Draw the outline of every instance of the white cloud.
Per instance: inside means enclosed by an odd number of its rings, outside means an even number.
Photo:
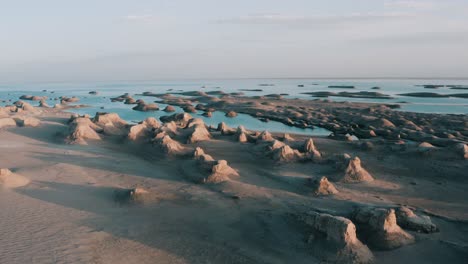
[[[152,15],[146,14],[142,15],[130,15],[124,16],[124,19],[128,21],[137,22],[157,22],[158,20],[158,18]]]
[[[385,7],[390,8],[395,8],[414,9],[425,10],[432,9],[436,7],[436,3],[435,2],[427,1],[407,0],[396,0],[392,1],[386,1],[384,4]]]
[[[370,22],[401,18],[409,16],[408,14],[392,12],[393,13],[357,13],[346,15],[331,15],[301,16],[277,14],[256,14],[233,18],[222,19],[215,21],[220,24],[288,24],[323,25],[344,24],[364,22]]]

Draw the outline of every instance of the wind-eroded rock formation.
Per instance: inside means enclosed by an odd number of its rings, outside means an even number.
[[[300,217],[312,231],[309,237],[309,243],[314,253],[323,258],[326,262],[333,263],[372,263],[374,258],[372,253],[367,246],[362,243],[357,237],[356,232],[356,226],[348,219],[343,217],[312,212]]]
[[[203,149],[199,147],[197,147],[194,152],[194,159],[196,160],[203,172],[201,179],[197,179],[196,182],[207,183],[218,183],[228,181],[234,178],[239,176],[238,172],[228,165],[227,160],[214,160],[213,157],[205,153]]]
[[[414,243],[414,237],[406,232],[397,224],[397,220],[394,209],[378,208],[365,207],[363,208],[358,208],[354,214],[353,218],[358,227],[358,229],[369,245],[377,249],[382,249],[387,250],[397,248],[409,244]]]
[[[360,157],[352,157],[348,154],[344,153],[346,154],[336,155],[330,159],[334,162],[336,168],[340,171],[344,171],[344,175],[339,179],[343,182],[350,183],[369,182],[374,180],[370,173],[362,167]]]
[[[150,117],[143,121],[138,124],[131,127],[130,128],[128,135],[127,134],[128,139],[133,140],[133,141],[143,139],[143,140],[147,139],[152,136],[152,133],[162,125],[155,119],[156,118]]]
[[[402,227],[409,230],[426,233],[431,233],[438,231],[437,225],[433,224],[429,216],[419,215],[415,214],[412,210],[406,207],[400,207],[396,209],[396,216],[398,224]]]
[[[338,191],[333,184],[329,181],[328,181],[327,177],[322,177],[319,179],[308,179],[308,185],[310,185],[313,189],[314,196],[315,195],[320,196],[332,195],[338,193]]]
[[[8,169],[4,168],[0,168],[0,186],[2,186],[8,188],[16,188],[21,187],[27,185],[30,181],[26,178],[13,172]]]
[[[91,140],[100,140],[102,136],[98,135],[104,131],[101,127],[93,123],[89,117],[85,116],[72,116],[69,122],[69,131],[68,135],[66,139],[68,143],[75,144],[81,144],[85,145],[87,144],[86,140],[90,139]]]

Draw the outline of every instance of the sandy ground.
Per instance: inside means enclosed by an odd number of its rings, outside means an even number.
[[[378,263],[465,263],[468,258],[468,162],[463,160],[396,153],[386,151],[383,145],[371,151],[360,150],[353,142],[344,142],[323,138],[314,138],[317,148],[325,154],[346,152],[360,157],[365,167],[376,179],[373,183],[352,184],[336,183],[339,194],[327,197],[315,197],[303,181],[306,177],[335,176],[330,166],[312,163],[298,163],[278,164],[262,154],[254,144],[242,144],[215,133],[212,140],[195,144],[201,146],[216,159],[225,159],[241,176],[228,182],[214,185],[195,184],[189,179],[194,165],[191,159],[166,157],[160,150],[150,145],[110,140],[97,141],[85,146],[64,144],[62,135],[67,129],[66,121],[69,114],[52,111],[39,116],[43,123],[38,127],[24,127],[2,128],[0,132],[0,165],[29,180],[28,184],[17,188],[5,187],[0,189],[0,263],[321,263],[320,259],[310,250],[306,230],[296,216],[313,209],[340,214],[350,213],[354,206],[365,204],[382,205],[407,205],[431,215],[441,232],[429,234],[411,232],[416,238],[417,243],[389,251],[372,250]],[[113,199],[115,189],[142,187],[150,193],[141,204],[120,204]],[[295,136],[300,142],[306,138]]]

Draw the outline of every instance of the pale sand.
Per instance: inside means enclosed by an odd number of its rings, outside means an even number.
[[[410,233],[416,237],[416,243],[389,251],[373,251],[376,263],[462,263],[468,259],[468,196],[467,161],[454,158],[445,158],[387,152],[380,144],[373,151],[363,151],[351,142],[342,142],[324,138],[314,138],[316,147],[325,155],[344,152],[359,156],[367,170],[377,179],[373,182],[356,184],[334,183],[339,193],[330,197],[316,197],[306,184],[305,178],[326,176],[331,178],[340,176],[331,166],[306,162],[279,164],[261,153],[257,144],[242,144],[229,137],[213,132],[213,139],[192,145],[201,147],[217,160],[227,160],[240,176],[227,182],[214,185],[194,184],[189,175],[197,169],[190,158],[166,157],[161,150],[150,145],[107,138],[101,141],[91,141],[85,146],[64,144],[69,114],[48,110],[38,116],[42,123],[39,127],[14,127],[0,129],[0,159],[2,168],[9,168],[29,181],[25,186],[4,186],[0,190],[0,263],[320,263],[320,257],[313,252],[307,240],[309,230],[295,217],[311,210],[323,211],[338,215],[348,215],[356,205],[369,204],[386,206],[407,205],[431,213],[433,221],[441,232],[429,234]],[[114,189],[141,187],[149,192],[141,204],[120,204],[113,200]],[[301,143],[306,137],[293,135]]]

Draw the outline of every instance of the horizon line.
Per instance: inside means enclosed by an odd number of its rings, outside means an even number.
[[[47,81],[14,81],[0,82],[0,84],[25,83],[68,83],[91,82],[139,82],[162,81],[184,81],[223,80],[464,80],[462,81],[468,80],[468,77],[236,77],[231,77],[227,78],[219,77],[209,77],[207,78],[166,78],[144,79],[131,79],[109,80],[69,80]]]

